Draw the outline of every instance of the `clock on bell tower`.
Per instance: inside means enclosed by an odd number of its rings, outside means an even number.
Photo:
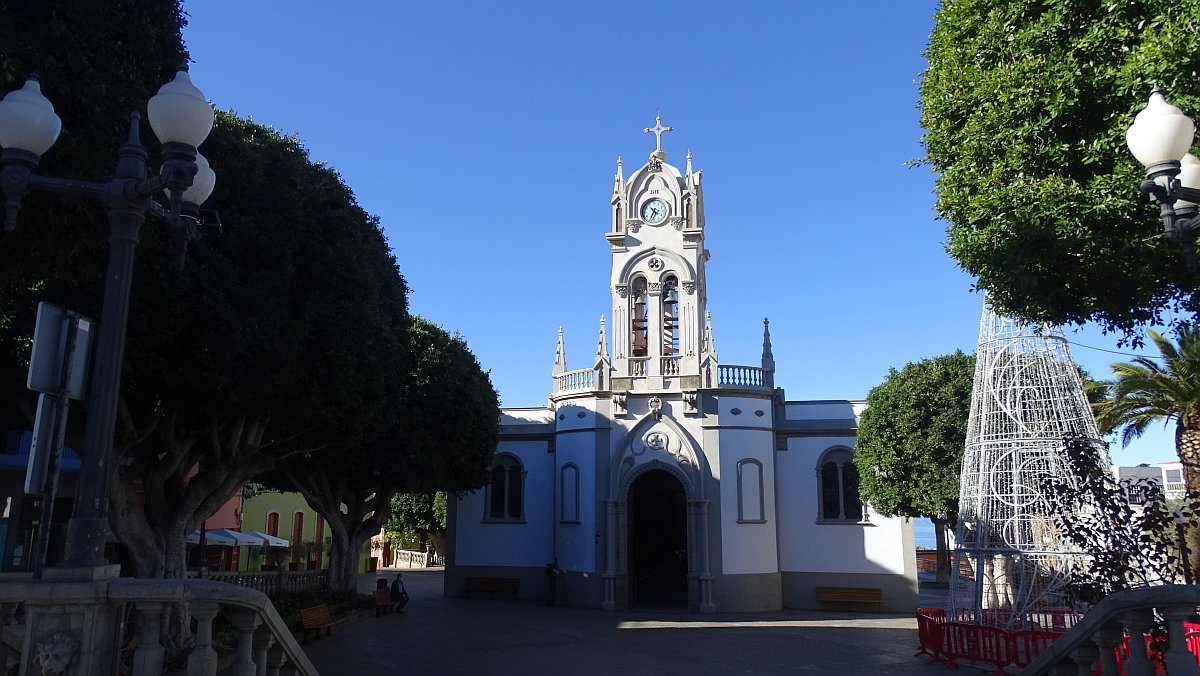
[[[644,164],[625,179],[619,157],[612,198],[612,226],[606,237],[612,248],[611,282],[613,305],[613,391],[679,391],[711,386],[705,370],[715,370],[716,360],[712,351],[706,312],[704,226],[701,171],[693,171],[690,150],[684,172],[666,162],[667,155],[662,146],[663,134],[674,130],[656,116],[656,125],[643,130],[655,134],[655,147]]]

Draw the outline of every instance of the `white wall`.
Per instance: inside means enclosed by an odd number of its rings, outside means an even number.
[[[720,487],[722,562],[722,573],[729,574],[773,573],[779,570],[776,531],[774,457],[774,433],[769,429],[761,430],[727,429],[719,432],[721,475]],[[747,459],[757,460],[761,464],[764,513],[765,523],[739,523],[738,463]]]
[[[555,484],[553,455],[548,452],[546,441],[521,441],[501,440],[496,454],[507,453],[519,457],[525,471],[525,522],[484,522],[486,490],[481,489],[465,496],[458,505],[458,517],[455,531],[456,563],[460,565],[527,566],[543,566],[553,558],[553,520],[557,511],[546,508],[554,503],[553,488]]]
[[[825,450],[837,446],[853,448],[853,437],[792,437],[787,440],[787,451],[777,453],[780,568],[785,571],[866,573],[892,573],[903,574],[905,557],[913,555],[905,550],[904,531],[913,529],[910,521],[899,517],[883,517],[868,509],[869,524],[817,524],[819,501],[817,462]]]
[[[581,431],[557,436],[556,459],[560,468],[568,464],[577,465],[579,472],[579,523],[558,523],[558,561],[561,568],[570,571],[596,572],[596,550],[595,533],[598,527],[597,516],[595,434]],[[557,521],[561,516],[558,499],[554,505],[554,517]],[[557,483],[562,474],[556,474]]]

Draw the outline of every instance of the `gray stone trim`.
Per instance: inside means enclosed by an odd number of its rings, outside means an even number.
[[[865,404],[866,400],[853,400],[845,399],[823,400],[817,400],[784,400],[784,406],[793,405],[800,407],[807,405],[845,404]]]
[[[796,432],[776,431],[777,436],[781,438],[797,438],[820,437],[839,437],[852,438],[856,437],[856,430],[813,430],[815,431]]]
[[[857,422],[852,418],[821,419],[803,420],[790,420],[781,418],[775,421],[775,428],[782,433],[789,433],[823,431],[848,431],[853,432],[857,430]]]
[[[761,573],[753,574],[719,575],[714,580],[714,597],[716,612],[751,612],[780,610],[783,606],[781,602],[781,573]]]
[[[555,432],[553,425],[520,425],[518,426],[501,426],[500,433],[501,438],[519,437],[530,439],[542,439],[551,437]]]

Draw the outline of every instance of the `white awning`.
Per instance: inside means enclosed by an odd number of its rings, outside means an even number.
[[[289,547],[290,543],[288,540],[257,531],[248,531],[243,534],[260,539],[256,544],[269,547]]]
[[[219,546],[236,546],[236,541],[234,538],[220,534],[217,530],[225,530],[223,529],[205,531],[205,538],[206,545]],[[191,544],[199,544],[200,540],[200,531],[196,530],[188,535],[186,541]]]
[[[247,533],[224,528],[220,528],[207,531],[209,537],[211,538],[214,533],[223,538],[229,538],[233,540],[236,546],[263,546],[263,539]]]

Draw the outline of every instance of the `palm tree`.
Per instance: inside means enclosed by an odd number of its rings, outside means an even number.
[[[1094,406],[1099,427],[1104,433],[1120,428],[1123,446],[1140,436],[1152,422],[1174,420],[1177,424],[1175,437],[1177,454],[1182,463],[1185,484],[1189,495],[1200,495],[1200,331],[1188,325],[1178,331],[1178,346],[1154,330],[1146,331],[1161,354],[1161,361],[1147,357],[1138,357],[1131,361],[1111,364],[1114,380],[1105,383],[1112,395]]]

